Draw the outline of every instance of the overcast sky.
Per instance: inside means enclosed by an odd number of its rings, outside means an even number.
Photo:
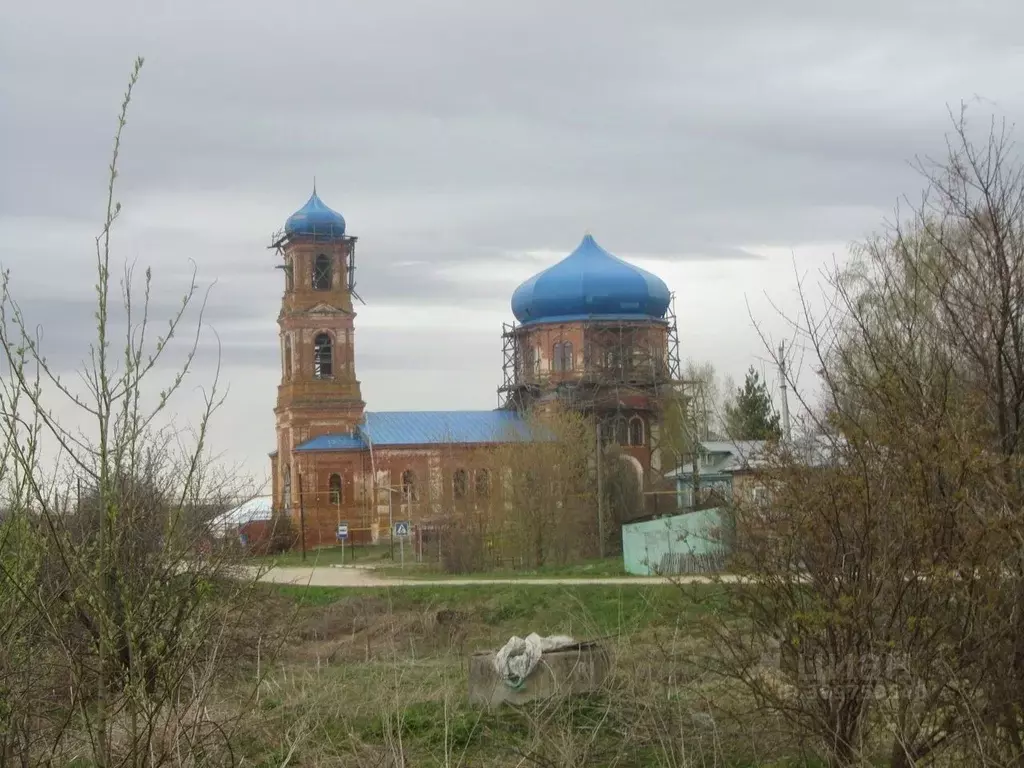
[[[500,379],[502,321],[512,321],[507,301],[518,282],[570,252],[588,229],[606,249],[659,273],[675,293],[683,357],[712,361],[721,373],[740,379],[750,363],[764,370],[766,355],[750,314],[776,337],[786,333],[775,307],[795,313],[795,271],[811,276],[888,217],[898,197],[922,186],[908,162],[916,154],[941,152],[949,105],[983,96],[979,119],[994,111],[1013,120],[1022,110],[1024,4],[1010,0],[864,0],[859,3],[611,1],[270,2],[266,0],[154,0],[127,2],[0,3],[0,257],[32,322],[43,322],[49,358],[70,369],[85,356],[94,265],[91,244],[103,211],[105,176],[116,113],[134,55],[147,57],[125,135],[119,196],[125,208],[115,241],[116,259],[153,267],[158,310],[170,311],[194,260],[202,286],[212,283],[207,319],[220,337],[223,373],[232,390],[213,435],[222,455],[264,476],[274,442],[272,409],[280,372],[276,320],[283,283],[268,238],[308,198],[314,175],[323,200],[344,214],[358,242],[357,369],[370,410],[493,408]],[[203,355],[176,411],[186,421],[216,356],[213,335],[207,333]]]

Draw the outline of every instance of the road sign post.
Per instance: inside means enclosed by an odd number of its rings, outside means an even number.
[[[344,565],[345,557],[345,543],[349,535],[349,527],[347,523],[339,523],[337,527],[336,536],[341,545],[341,565]]]
[[[399,521],[394,524],[393,535],[399,539],[400,545],[400,567],[404,569],[404,541],[409,535],[411,526],[409,521]]]

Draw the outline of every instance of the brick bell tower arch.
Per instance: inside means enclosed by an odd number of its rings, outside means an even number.
[[[308,202],[288,219],[283,230],[274,237],[272,247],[281,259],[284,287],[281,309],[278,318],[281,361],[281,376],[275,409],[277,453],[272,463],[274,508],[294,514],[298,508],[299,471],[294,452],[295,446],[323,434],[351,433],[363,421],[365,405],[354,367],[354,261],[356,238],[346,233],[345,218],[322,203],[315,190]]]

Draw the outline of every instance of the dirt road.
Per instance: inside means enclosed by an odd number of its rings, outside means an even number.
[[[376,574],[372,568],[353,566],[323,566],[319,567],[275,567],[261,576],[261,581],[308,586],[345,587],[352,588],[422,586],[466,586],[518,584],[523,585],[620,585],[669,584],[669,579],[661,577],[606,577],[584,578],[526,578],[504,579],[471,578],[461,579],[403,579],[383,577]],[[694,575],[675,577],[676,581],[687,583],[711,583],[711,578]]]

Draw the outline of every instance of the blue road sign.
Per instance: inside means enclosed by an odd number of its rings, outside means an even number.
[[[409,521],[399,521],[394,524],[394,533],[396,537],[406,537],[409,535],[410,527]]]
[[[336,533],[337,539],[342,541],[347,539],[349,534],[349,527],[347,523],[339,523],[337,529]]]

